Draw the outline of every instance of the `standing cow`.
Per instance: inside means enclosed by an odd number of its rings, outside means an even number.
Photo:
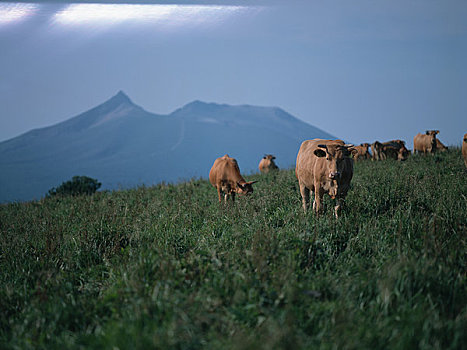
[[[336,219],[338,216],[344,200],[350,187],[350,183],[353,175],[353,161],[350,157],[351,153],[355,154],[356,151],[353,145],[346,144],[341,140],[330,140],[315,139],[304,141],[301,145],[297,157],[295,173],[299,183],[300,191],[302,198],[302,203],[305,213],[309,207],[310,191],[314,193],[313,210],[319,214],[322,210],[323,195],[326,193],[333,199],[337,198],[337,205],[334,207]]]
[[[425,154],[430,153],[435,153],[436,149],[437,142],[436,141],[436,135],[440,132],[437,130],[427,130],[425,134],[421,134],[419,132],[414,138],[414,155],[416,152]]]
[[[259,169],[261,173],[266,174],[270,172],[271,171],[276,170],[279,168],[278,167],[273,160],[277,158],[273,155],[270,154],[266,155],[261,159],[261,160],[259,164]]]
[[[462,153],[464,161],[466,167],[467,169],[467,133],[465,134],[464,135],[462,145]]]
[[[237,161],[226,154],[222,157],[216,159],[210,171],[209,176],[210,183],[217,189],[220,204],[222,200],[222,193],[224,196],[224,201],[227,202],[229,195],[234,203],[235,200],[235,194],[237,193],[243,195],[253,193],[253,184],[258,181],[254,181],[246,182],[244,178],[241,176],[239,167]]]
[[[357,161],[361,159],[370,159],[371,157],[369,150],[370,144],[368,143],[363,143],[358,146],[355,146],[356,152],[353,158],[354,158],[355,161]]]

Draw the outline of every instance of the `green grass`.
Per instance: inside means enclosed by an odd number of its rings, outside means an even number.
[[[0,206],[0,348],[17,349],[112,348],[241,349],[319,348],[326,349],[462,349],[467,343],[467,176],[459,150],[429,157],[415,156],[403,163],[391,161],[356,163],[352,184],[341,219],[334,220],[331,200],[326,196],[326,212],[317,219],[311,212],[304,216],[294,170],[283,170],[274,175],[250,175],[247,180],[259,180],[251,197],[239,199],[234,205],[219,206],[215,189],[206,180],[195,180],[177,185],[162,185],[115,192],[101,192],[91,196],[45,199],[41,201]]]

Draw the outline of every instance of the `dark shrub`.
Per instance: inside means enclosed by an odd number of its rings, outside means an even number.
[[[55,195],[66,196],[70,195],[72,196],[85,194],[90,195],[94,193],[101,187],[101,183],[97,179],[93,179],[89,177],[85,176],[74,176],[71,180],[64,182],[57,188],[53,188],[48,191],[47,197],[57,196]]]

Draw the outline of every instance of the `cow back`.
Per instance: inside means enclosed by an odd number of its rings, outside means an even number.
[[[437,151],[439,151],[444,152],[448,150],[448,148],[438,139],[436,139],[436,147]]]

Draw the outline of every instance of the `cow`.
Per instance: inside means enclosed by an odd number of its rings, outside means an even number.
[[[436,139],[436,149],[437,153],[438,151],[440,152],[444,152],[448,151],[448,147],[446,147],[437,137]]]
[[[401,140],[392,140],[380,144],[382,145],[380,153],[380,157],[383,159],[387,159],[390,158],[401,161],[405,161],[408,157],[410,155],[410,151],[405,147],[405,142]]]
[[[230,157],[227,154],[222,157],[216,159],[210,171],[209,176],[210,183],[217,189],[219,202],[220,204],[222,201],[222,193],[224,196],[224,201],[227,202],[229,195],[234,203],[235,199],[235,194],[245,195],[253,193],[253,184],[258,181],[254,181],[246,182],[244,178],[241,176],[239,167],[236,159]]]
[[[414,138],[414,148],[413,150],[415,155],[416,152],[425,154],[430,153],[432,154],[436,152],[436,143],[437,145],[436,139],[436,135],[440,132],[437,130],[428,130],[423,134],[418,133]]]
[[[467,169],[467,133],[465,134],[464,135],[462,145],[462,153],[464,161],[466,167]]]
[[[354,157],[353,157],[355,161],[358,161],[360,159],[370,159],[371,157],[369,150],[370,144],[366,143],[363,143],[358,146],[354,146],[357,152],[355,153]]]
[[[270,172],[278,169],[278,167],[273,160],[277,158],[273,155],[269,154],[266,154],[261,160],[259,164],[259,169],[261,173],[266,174]]]
[[[323,195],[326,193],[333,199],[337,199],[337,204],[334,209],[334,215],[338,218],[340,210],[349,189],[351,180],[353,176],[353,161],[350,155],[357,153],[353,145],[346,144],[341,140],[332,140],[315,139],[304,141],[301,145],[297,156],[295,173],[298,181],[302,200],[303,210],[306,212],[309,206],[310,195],[310,191],[314,193],[313,209],[318,215],[322,210]]]
[[[379,141],[375,141],[371,146],[372,156],[372,160],[382,160],[382,145]]]

